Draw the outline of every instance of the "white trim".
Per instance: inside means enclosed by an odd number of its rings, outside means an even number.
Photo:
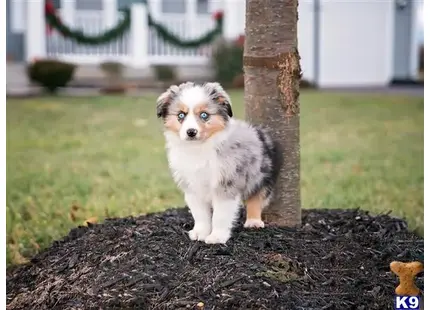
[[[419,27],[418,8],[420,4],[420,1],[412,1],[410,2],[412,13],[411,37],[410,48],[410,70],[409,74],[412,79],[419,79],[419,51],[420,45],[419,38],[418,33],[419,35]]]
[[[149,61],[151,65],[205,65],[209,65],[211,60],[207,57],[203,56],[191,56],[187,57],[181,56],[180,57],[174,56],[161,56],[158,55],[154,56],[149,56]]]
[[[244,5],[243,1],[224,0],[223,4],[224,24],[223,35],[225,39],[230,40],[235,40],[240,34],[244,34],[245,30],[245,24],[246,4]]]
[[[133,3],[131,6],[131,20],[129,44],[129,50],[130,56],[133,62],[134,66],[142,67],[149,66],[148,59],[148,29],[147,10],[146,6],[142,3]]]
[[[185,18],[187,18],[189,22],[189,24],[188,25],[191,33],[190,34],[191,37],[194,37],[195,35],[196,30],[198,30],[198,24],[196,24],[197,20],[197,0],[189,0],[185,2],[186,6]]]
[[[136,66],[143,67],[147,66],[147,62],[137,63],[128,55],[105,56],[99,55],[85,55],[63,54],[57,55],[50,55],[50,57],[63,61],[73,63],[79,65],[91,65],[100,64],[107,61],[113,61],[121,63],[125,65],[136,67]],[[187,57],[179,56],[181,57],[173,56],[162,56],[156,55],[154,56],[148,56],[148,60],[151,65],[207,65],[210,63],[210,59],[206,57],[202,56],[191,56]]]
[[[31,0],[26,3],[27,23],[28,27],[26,27],[25,40],[25,59],[28,63],[34,60],[34,58],[46,58],[46,32],[44,0]]]
[[[49,55],[48,58],[54,58],[63,61],[79,65],[89,65],[100,64],[104,62],[111,61],[118,62],[124,64],[132,64],[131,57],[127,55],[104,56],[100,55],[86,55],[64,54],[59,54],[57,55]]]
[[[160,0],[148,0],[148,7],[151,14],[154,17],[157,21],[162,14],[162,1]]]

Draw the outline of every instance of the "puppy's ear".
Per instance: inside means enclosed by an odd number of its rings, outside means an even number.
[[[233,115],[231,107],[231,100],[228,94],[218,82],[213,82],[209,83],[203,84],[206,91],[214,102],[222,106],[230,117],[234,116]]]
[[[167,91],[160,95],[157,100],[156,110],[157,112],[157,117],[160,118],[160,117],[164,118],[166,117],[168,112],[168,108],[171,103],[178,94],[179,90],[179,87],[175,85],[171,85],[167,90]]]

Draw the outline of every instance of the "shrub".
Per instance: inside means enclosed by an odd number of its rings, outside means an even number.
[[[100,64],[100,68],[109,79],[116,80],[121,79],[123,75],[124,66],[122,63],[116,62],[104,62]]]
[[[216,80],[222,84],[238,88],[244,88],[243,56],[244,50],[244,42],[245,38],[244,35],[240,35],[237,39],[232,42],[222,41],[216,47],[212,55],[212,60],[214,68]],[[316,84],[305,80],[300,80],[300,89],[309,89],[316,88]]]
[[[316,87],[316,85],[314,83],[307,80],[305,80],[301,79],[300,82],[300,89],[315,89]]]
[[[72,79],[74,75],[76,65],[56,60],[44,59],[42,60],[36,60],[32,63],[28,65],[27,69],[27,73],[30,80],[40,85],[47,90],[52,93],[56,92],[59,87],[65,87]]]
[[[176,78],[176,72],[174,67],[166,65],[154,65],[153,68],[154,74],[158,81],[169,82],[171,82],[175,80]]]
[[[233,86],[238,86],[240,78],[243,74],[243,54],[244,48],[243,46],[244,38],[245,37],[241,36],[233,42],[221,41],[219,45],[214,49],[212,56],[212,64],[214,68],[215,75],[215,79],[219,82],[226,85]]]
[[[101,92],[107,94],[121,94],[127,91],[127,86],[123,82],[123,74],[125,66],[121,62],[108,61],[100,64],[100,70],[104,73],[107,80],[107,85],[100,89]]]

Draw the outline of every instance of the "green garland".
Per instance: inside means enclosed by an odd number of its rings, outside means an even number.
[[[93,45],[99,45],[107,43],[122,36],[130,29],[131,21],[131,12],[129,8],[119,10],[124,12],[124,18],[114,27],[100,34],[94,35],[87,35],[82,32],[83,31],[71,29],[64,24],[57,15],[51,3],[48,2],[45,7],[45,15],[48,26],[58,31],[63,36],[82,44]],[[174,34],[161,24],[156,22],[148,12],[148,25],[154,28],[161,37],[168,43],[184,48],[194,48],[211,43],[218,35],[222,34],[223,22],[223,16],[221,12],[217,12],[215,15],[216,24],[215,28],[198,38],[189,40],[183,40]]]
[[[160,24],[155,22],[152,17],[148,13],[148,23],[150,27],[153,27],[162,38],[169,43],[183,48],[193,48],[208,44],[214,41],[217,36],[222,34],[223,18],[216,19],[216,27],[200,37],[195,39],[187,40],[183,40],[181,39],[171,32],[164,26]]]
[[[122,36],[130,28],[131,22],[131,13],[129,9],[124,9],[124,19],[121,21],[114,27],[100,34],[96,35],[85,35],[81,30],[75,30],[71,29],[61,22],[61,21],[56,15],[48,13],[46,14],[46,18],[48,25],[59,32],[64,37],[72,39],[79,43],[90,45],[98,45],[106,43],[111,41],[117,38]]]

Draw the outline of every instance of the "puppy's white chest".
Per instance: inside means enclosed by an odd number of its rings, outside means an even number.
[[[199,148],[194,149],[188,149],[184,150],[182,149],[170,150],[168,154],[170,167],[172,171],[175,182],[184,190],[190,190],[197,194],[208,195],[210,190],[213,186],[214,181],[216,178],[216,156],[212,152],[203,150]]]

